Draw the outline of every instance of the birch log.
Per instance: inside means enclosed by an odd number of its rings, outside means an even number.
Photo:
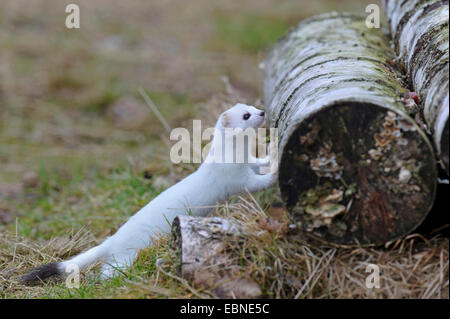
[[[406,67],[409,83],[419,95],[421,101],[420,105],[426,122],[432,134],[437,151],[448,174],[449,170],[449,124],[448,120],[449,114],[449,1],[427,0],[410,0],[406,1],[392,0],[384,0],[383,3],[393,37],[396,53]]]
[[[413,105],[407,91],[400,83],[387,37],[378,29],[368,29],[365,24],[365,17],[347,13],[332,13],[313,17],[303,22],[275,45],[262,66],[264,73],[264,101],[271,126],[279,129],[279,187],[284,202],[293,219],[303,228],[328,241],[342,245],[365,244],[379,244],[401,237],[415,229],[423,220],[431,208],[435,194],[437,169],[433,149],[425,134],[408,114],[405,105]]]

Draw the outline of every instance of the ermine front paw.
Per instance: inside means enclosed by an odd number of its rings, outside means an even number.
[[[271,177],[269,179],[270,181],[269,187],[270,186],[272,186],[277,182],[278,178],[278,172],[276,172],[274,173],[266,174]]]
[[[250,192],[254,192],[262,190],[267,188],[275,184],[278,178],[278,174],[268,174],[262,175],[254,174],[248,181],[246,186]]]
[[[267,165],[270,161],[270,157],[268,154],[266,157],[262,158],[256,158],[256,162],[259,166],[263,165]]]

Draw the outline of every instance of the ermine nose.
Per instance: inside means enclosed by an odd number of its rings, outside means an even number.
[[[264,116],[265,114],[265,112],[263,110],[260,114],[260,116]]]

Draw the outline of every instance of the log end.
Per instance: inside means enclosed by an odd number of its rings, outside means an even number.
[[[294,220],[304,229],[327,241],[341,245],[378,245],[403,236],[414,230],[423,220],[431,208],[435,194],[437,172],[432,147],[423,133],[410,118],[401,114],[373,104],[352,102],[334,105],[322,109],[303,121],[290,136],[281,156],[279,172],[279,184],[282,197]]]

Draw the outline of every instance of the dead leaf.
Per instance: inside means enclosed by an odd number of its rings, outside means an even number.
[[[127,129],[137,129],[141,127],[148,122],[149,118],[149,114],[143,103],[142,103],[135,99],[130,97],[126,97],[119,100],[108,108],[108,114],[112,119],[115,125],[120,128]]]
[[[10,214],[8,210],[0,208],[0,224],[7,224],[13,222],[14,220],[13,216]]]
[[[272,218],[268,217],[270,218],[260,220],[259,223],[262,229],[269,231],[269,232],[278,234],[283,233],[287,226],[287,222],[282,222],[277,219]]]
[[[38,186],[40,181],[39,175],[33,171],[28,171],[23,174],[21,179],[22,181],[22,185],[25,187],[29,187],[33,188]]]
[[[277,220],[284,220],[287,216],[288,213],[287,212],[284,208],[282,204],[283,203],[274,203],[269,207],[268,212],[269,216]]]
[[[0,184],[0,197],[12,198],[14,199],[19,197],[20,193],[22,193],[23,189],[22,185],[20,184]]]

